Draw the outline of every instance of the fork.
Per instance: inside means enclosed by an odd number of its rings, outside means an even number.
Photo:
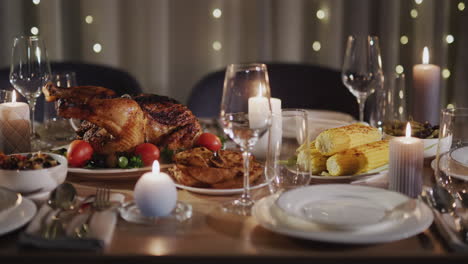
[[[91,205],[92,210],[97,211],[103,211],[111,207],[110,196],[110,189],[106,187],[102,188],[97,188],[95,198]],[[89,226],[93,213],[92,211],[87,217],[85,221],[80,226],[75,228],[75,236],[79,238],[82,238],[86,236],[89,232]]]
[[[93,208],[97,211],[102,211],[107,209],[111,206],[110,197],[110,189],[106,187],[102,188],[97,188],[96,195],[95,199],[92,205]]]

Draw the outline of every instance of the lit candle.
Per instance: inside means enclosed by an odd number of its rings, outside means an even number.
[[[13,90],[12,97],[12,102],[4,103],[0,104],[0,152],[4,152],[6,154],[28,152],[31,150],[30,141],[30,121],[29,108],[27,104],[22,102],[16,102],[16,94]]]
[[[157,217],[169,215],[175,207],[177,202],[177,191],[174,183],[170,176],[165,173],[160,172],[160,167],[159,163],[156,159],[153,163],[152,171],[142,175],[135,185],[134,196],[136,204],[142,214],[148,217]]]
[[[415,199],[421,193],[422,187],[422,178],[424,145],[422,140],[411,136],[411,127],[408,122],[406,129],[406,137],[396,137],[392,139],[389,144],[389,150],[390,154],[389,161],[389,189],[403,193]]]
[[[260,120],[265,119],[265,111],[269,111],[267,102],[266,98],[260,97],[253,97],[249,99],[249,121],[252,125],[252,118],[254,123],[260,123]],[[272,133],[272,136],[280,140],[281,138],[282,123],[281,120],[281,100],[277,98],[270,98],[270,100],[272,115],[271,127],[269,131]],[[265,159],[268,143],[268,138],[269,132],[267,132],[260,138],[257,143],[252,150],[252,154],[257,158],[261,159]]]
[[[429,63],[429,52],[427,47],[424,47],[422,59],[423,64],[414,65],[413,70],[413,94],[412,113],[414,121],[423,122],[428,121],[432,124],[439,124],[440,102],[440,67]]]

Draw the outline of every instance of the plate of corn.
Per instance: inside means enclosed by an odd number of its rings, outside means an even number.
[[[312,178],[319,179],[334,180],[353,179],[383,173],[388,170],[389,144],[389,140],[382,140],[382,133],[376,128],[361,124],[356,123],[350,125],[329,129],[322,132],[312,141],[299,147],[296,152],[297,157],[296,161],[299,166],[306,170],[311,172]]]

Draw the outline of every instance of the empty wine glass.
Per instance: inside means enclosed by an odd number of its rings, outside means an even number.
[[[13,87],[27,99],[30,109],[31,123],[32,149],[35,150],[39,149],[40,141],[36,133],[34,123],[35,109],[37,98],[40,96],[42,87],[49,81],[51,72],[44,41],[39,36],[20,36],[15,38],[13,44],[9,78]]]
[[[441,113],[438,145],[436,157],[432,164],[433,169],[435,170],[436,182],[450,193],[454,197],[456,202],[453,204],[456,208],[455,212],[458,216],[465,231],[468,230],[468,108],[455,108],[453,109],[443,109]]]
[[[347,42],[343,66],[342,69],[342,79],[344,84],[348,89],[357,99],[359,106],[359,121],[364,122],[364,108],[368,96],[375,92],[376,88],[382,87],[383,83],[383,77],[378,37],[373,36],[369,36],[366,38],[357,38],[353,36],[349,36]]]
[[[250,215],[251,209],[254,203],[250,196],[250,184],[249,179],[251,155],[251,150],[261,136],[266,133],[271,124],[271,116],[270,89],[267,68],[265,64],[230,64],[226,70],[221,107],[220,117],[224,132],[238,145],[243,153],[244,172],[243,189],[242,196],[238,199],[223,205],[223,211],[241,215]]]
[[[53,146],[58,144],[63,146],[68,141],[73,140],[75,136],[75,132],[70,123],[69,119],[64,118],[59,116],[57,112],[58,102],[48,102],[43,99],[44,109],[43,115],[44,119],[40,126],[36,128],[37,132],[43,141],[47,141]],[[75,72],[62,72],[58,73],[52,73],[51,77],[51,81],[55,86],[63,88],[69,88],[77,86],[76,76]]]

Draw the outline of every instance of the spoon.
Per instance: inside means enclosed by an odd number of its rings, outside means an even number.
[[[423,194],[424,199],[428,202],[431,207],[435,209],[441,213],[453,213],[456,205],[454,197],[444,188],[442,186],[436,185],[433,188],[425,190]]]
[[[460,237],[461,237],[462,241],[468,241],[468,231],[466,227],[467,225],[460,216],[455,213],[456,202],[453,196],[444,188],[441,186],[437,185],[432,188],[423,192],[422,196],[425,201],[428,202],[431,207],[435,209],[439,212],[443,214],[447,213],[451,215],[455,224],[455,228],[458,232]],[[468,199],[468,198],[467,196],[463,197]]]
[[[62,211],[71,210],[74,208],[74,203],[76,196],[76,190],[72,184],[68,183],[63,183],[59,185],[52,191],[47,203],[54,211],[58,209],[58,211],[53,214],[51,223],[47,225],[43,228],[43,236],[48,239],[54,239],[57,235],[65,233],[64,232],[63,226],[60,220],[60,214]],[[44,223],[47,220],[48,216],[43,219]]]

